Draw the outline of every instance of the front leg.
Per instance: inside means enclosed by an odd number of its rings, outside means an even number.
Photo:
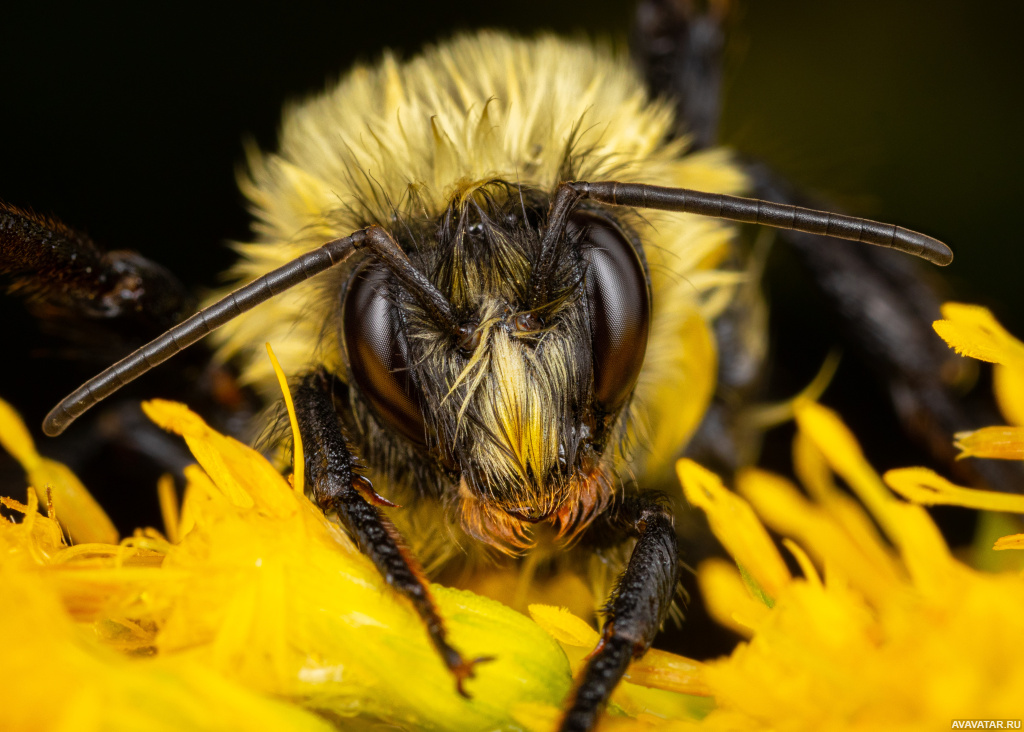
[[[384,501],[374,493],[367,480],[355,472],[357,462],[341,431],[331,395],[331,375],[321,368],[303,379],[294,396],[296,414],[306,457],[305,466],[308,483],[315,501],[325,513],[336,512],[342,524],[364,554],[369,557],[389,585],[411,603],[425,624],[430,638],[445,664],[454,675],[459,693],[468,698],[463,686],[465,679],[473,677],[473,665],[485,659],[466,660],[447,642],[445,630],[418,563],[405,546],[395,527],[364,495],[378,503]]]
[[[606,607],[606,617],[601,640],[589,659],[560,727],[561,732],[587,732],[593,729],[604,706],[632,660],[645,654],[667,615],[678,583],[678,548],[672,516],[666,508],[651,500],[640,498],[625,503],[619,510],[620,518],[628,519],[638,538],[625,571],[619,580]]]
[[[81,327],[80,323],[105,322],[110,330],[121,329],[126,337],[159,332],[174,324],[192,309],[192,302],[184,287],[169,271],[132,251],[104,251],[87,236],[68,227],[56,220],[0,201],[0,273],[9,291],[23,297],[34,314],[48,324],[55,320],[66,323],[72,337]]]

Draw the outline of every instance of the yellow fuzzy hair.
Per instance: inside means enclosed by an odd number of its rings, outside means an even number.
[[[377,65],[355,67],[331,90],[286,110],[278,153],[251,152],[249,176],[240,183],[256,217],[257,242],[235,246],[242,257],[231,273],[236,285],[248,281],[325,242],[376,221],[385,224],[395,211],[409,213],[415,199],[418,217],[439,215],[456,195],[494,177],[553,191],[569,144],[576,177],[587,180],[617,180],[729,193],[741,192],[745,179],[721,149],[687,154],[687,141],[673,137],[674,119],[670,103],[650,99],[638,74],[611,49],[547,36],[524,40],[492,31],[458,37],[403,63],[388,52]],[[711,219],[650,211],[638,226],[650,267],[653,291],[653,317],[648,352],[633,405],[633,430],[652,449],[639,451],[635,474],[663,468],[696,427],[714,390],[715,350],[708,324],[728,301],[740,276],[716,270],[733,230]],[[243,364],[243,379],[268,399],[277,398],[277,385],[262,344],[270,340],[286,372],[295,376],[320,362],[344,378],[343,358],[336,325],[327,321],[336,311],[338,279],[322,277],[297,287],[228,324],[215,335],[220,358],[238,358]]]

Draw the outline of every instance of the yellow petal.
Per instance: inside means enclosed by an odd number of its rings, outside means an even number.
[[[554,640],[529,619],[503,605],[468,592],[432,585],[431,591],[453,646],[468,657],[495,656],[494,662],[480,665],[468,687],[472,701],[461,698],[413,608],[388,587],[369,559],[357,551],[350,539],[304,496],[292,490],[261,455],[215,432],[178,404],[148,403],[145,408],[163,425],[183,434],[203,468],[186,470],[189,483],[182,513],[181,542],[170,547],[163,569],[186,575],[188,582],[170,585],[157,646],[161,654],[190,654],[226,676],[267,693],[304,700],[304,704],[334,718],[360,713],[408,728],[422,728],[443,719],[450,730],[508,727],[509,706],[525,702],[558,704],[570,689],[571,679],[565,654]]]
[[[1004,512],[984,511],[979,514],[974,537],[968,552],[964,555],[970,566],[979,571],[994,573],[1003,572],[1017,572],[1024,580],[1024,553],[993,551],[994,545],[1009,535],[1014,535],[1024,529],[1024,516]]]
[[[899,584],[901,573],[894,561],[878,548],[871,551],[864,550],[829,512],[807,500],[795,485],[780,476],[762,470],[751,469],[742,471],[737,477],[737,488],[749,501],[768,526],[780,534],[795,539],[823,566],[829,568],[828,574],[837,572],[846,577],[863,593],[874,600],[883,597]]]
[[[884,474],[883,479],[892,489],[909,500],[922,505],[953,505],[982,510],[1024,513],[1024,496],[962,487],[954,484],[927,468],[915,467],[891,470]]]
[[[1002,537],[995,542],[993,549],[997,550],[1018,549],[1024,550],[1024,534],[1017,534],[1013,535]]]
[[[294,504],[281,489],[291,493],[291,488],[278,472],[257,452],[230,437],[219,434],[183,404],[161,400],[150,400],[141,405],[149,418],[164,429],[183,436],[192,454],[217,486],[238,507],[253,507],[256,498],[264,509],[287,513],[294,510]]]
[[[941,306],[944,320],[934,321],[933,326],[937,333],[959,354],[987,362],[1000,363],[1011,366],[1024,363],[1024,344],[1018,341],[1003,328],[988,309],[980,306],[949,302]]]
[[[330,732],[334,727],[323,719],[288,702],[264,696],[218,674],[186,655],[173,658],[150,658],[119,654],[97,644],[93,633],[85,633],[71,621],[49,581],[53,575],[16,573],[8,566],[0,570],[0,642],[5,657],[0,666],[0,687],[3,691],[3,728],[13,730],[151,730],[155,732],[225,730],[252,731],[272,729],[300,732]]]
[[[1024,426],[1024,365],[1016,368],[997,364],[993,370],[993,389],[1001,412],[1009,424],[1020,426]]]
[[[835,531],[845,536],[859,553],[863,555],[866,562],[891,579],[898,577],[896,562],[872,519],[866,512],[862,504],[837,486],[824,455],[804,432],[798,431],[793,444],[794,467],[797,475],[810,495],[831,517]]]
[[[0,569],[7,563],[12,566],[21,565],[44,565],[66,548],[63,531],[57,522],[39,513],[39,502],[35,489],[29,488],[27,492],[28,502],[24,504],[4,496],[0,496],[0,504],[13,512],[23,514],[23,519],[19,522],[0,516],[0,555],[3,559],[0,563]]]
[[[179,541],[193,529],[198,521],[205,530],[210,511],[203,509],[203,504],[219,501],[223,502],[227,500],[220,492],[200,466],[193,464],[185,467],[183,472],[186,480],[186,486],[183,497],[176,536]]]
[[[846,481],[869,510],[889,533],[884,509],[894,500],[864,456],[854,436],[833,411],[813,402],[801,402],[797,407],[796,416],[799,429],[812,440],[814,444],[825,457],[832,469]]]
[[[293,442],[293,489],[300,494],[304,493],[304,455],[302,441],[294,405],[285,374],[269,342],[265,344],[275,372],[285,403],[289,419]]]
[[[596,630],[583,620],[565,608],[538,604],[530,604],[528,610],[531,618],[542,628],[560,642],[567,645],[592,649],[599,643],[600,636]]]
[[[782,542],[785,547],[794,557],[805,579],[811,584],[815,586],[822,586],[822,581],[817,571],[806,552],[795,542],[788,538],[784,538]]]
[[[755,628],[772,612],[763,602],[752,597],[749,587],[733,564],[721,559],[713,559],[702,563],[698,569],[698,583],[709,613],[716,622],[746,637],[750,636]]]
[[[685,719],[697,717],[707,713],[712,700],[689,694],[682,694],[632,683],[625,679],[615,688],[610,699],[609,710],[621,711],[634,718],[630,729],[644,728],[643,721],[649,719],[653,722],[660,722],[667,719]],[[617,718],[610,713],[604,717],[611,720]]]
[[[798,426],[825,456],[833,470],[841,476],[862,501],[890,539],[896,546],[918,589],[928,592],[941,591],[948,579],[948,573],[956,571],[948,547],[934,523],[921,507],[906,504],[895,498],[865,458],[855,438],[835,413],[818,404],[804,403],[796,409]]]
[[[176,491],[173,477],[169,474],[164,474],[158,479],[157,492],[166,535],[170,543],[177,543],[179,536],[180,517]]]
[[[703,677],[704,663],[681,656],[656,649],[651,649],[642,658],[635,661],[629,666],[625,678],[635,684],[683,694],[706,696],[711,693]]]
[[[626,678],[637,684],[685,694],[707,694],[707,689],[700,678],[702,664],[687,658],[652,648],[644,657],[630,664]],[[600,636],[590,625],[564,608],[545,605],[533,604],[528,609],[533,620],[562,644],[585,649],[589,652],[595,648],[600,640]]]
[[[27,472],[29,483],[41,491],[50,490],[58,520],[66,527],[73,540],[80,543],[116,543],[118,539],[118,531],[103,509],[71,470],[61,463],[41,457],[36,466]]]
[[[0,399],[0,445],[13,457],[19,462],[26,471],[34,467],[39,458],[32,439],[24,423],[14,408],[4,400]]]
[[[49,490],[59,520],[67,529],[73,540],[83,543],[117,543],[118,532],[105,512],[71,470],[62,464],[39,455],[28,431],[23,422],[12,407],[0,399],[0,444],[20,463],[27,474],[28,483],[44,498]]]
[[[711,529],[736,561],[770,597],[775,597],[790,580],[791,576],[782,557],[765,529],[746,501],[724,488],[719,477],[689,459],[677,461],[677,471],[687,499],[694,505],[705,511]]]
[[[955,561],[940,531],[923,507],[895,501],[888,515],[900,525],[900,531],[891,538],[897,546],[915,589],[929,595],[946,596],[955,576],[963,570],[963,566]]]
[[[994,426],[968,432],[960,432],[955,435],[955,446],[962,451],[956,458],[976,457],[1018,460],[1024,460],[1024,427],[1014,427]]]
[[[753,406],[744,411],[743,418],[744,425],[763,431],[792,420],[795,414],[795,405],[801,401],[816,401],[821,397],[831,382],[840,364],[842,354],[837,350],[833,350],[827,356],[818,372],[809,384],[795,396],[780,402]]]

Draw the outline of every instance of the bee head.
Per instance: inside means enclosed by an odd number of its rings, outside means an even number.
[[[392,228],[410,263],[448,303],[443,317],[378,259],[368,259],[355,270],[345,290],[341,323],[351,385],[382,429],[409,444],[457,481],[464,528],[481,539],[517,546],[522,523],[552,520],[563,534],[581,528],[610,496],[611,452],[643,362],[650,322],[650,293],[642,252],[611,216],[597,209],[577,209],[575,201],[553,201],[547,193],[495,181],[463,191],[437,220]]]

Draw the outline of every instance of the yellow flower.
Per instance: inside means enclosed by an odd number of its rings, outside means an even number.
[[[727,492],[715,476],[687,460],[677,466],[688,500],[706,510],[713,528],[742,570],[720,560],[701,565],[698,574],[702,593],[714,617],[747,638],[729,657],[706,663],[702,675],[718,706],[698,726],[707,729],[855,730],[947,728],[957,718],[1020,719],[1024,669],[1024,580],[1019,573],[983,573],[956,561],[923,507],[905,503],[892,494],[864,458],[857,443],[835,414],[816,404],[801,401],[796,410],[799,432],[794,448],[795,464],[806,494],[784,478],[757,470],[744,471],[736,480],[740,496]],[[803,576],[793,576],[760,522],[782,536]],[[860,502],[837,487],[835,477],[841,478]]]
[[[613,693],[610,704],[614,716],[606,715],[599,729],[605,732],[618,729],[629,730],[652,728],[666,729],[666,719],[681,723],[703,717],[714,706],[708,697],[711,692],[703,680],[705,664],[653,648],[642,658],[631,664],[623,680]],[[575,676],[582,670],[591,651],[597,646],[600,636],[591,626],[564,608],[531,604],[529,611],[534,620],[557,640],[566,652]],[[533,705],[519,710],[516,719],[530,729],[539,732],[554,729],[561,715],[559,707]]]
[[[532,620],[500,604],[468,592],[432,585],[432,591],[453,644],[468,656],[494,655],[468,684],[473,700],[461,698],[412,607],[388,588],[370,561],[359,552],[350,539],[302,494],[300,475],[292,486],[256,451],[217,433],[181,404],[156,400],[142,405],[152,421],[184,438],[199,464],[186,469],[187,487],[180,513],[169,478],[159,485],[168,538],[149,528],[119,543],[100,540],[68,546],[57,520],[40,512],[36,491],[29,488],[28,504],[2,499],[13,520],[0,523],[0,714],[3,729],[217,730],[222,729],[326,730],[343,718],[345,729],[376,728],[380,723],[406,729],[468,730],[518,728],[523,720],[557,720],[572,683],[569,660],[555,639]],[[635,669],[616,697],[615,712],[641,718],[686,717],[706,711],[707,704],[677,691],[707,694],[700,681],[700,664],[665,653],[654,653]],[[16,413],[0,410],[0,431],[27,461],[39,460]],[[574,617],[573,666],[597,641],[596,631]],[[82,506],[87,517],[100,510],[72,475],[80,500],[59,513],[60,521],[82,524],[74,509]],[[551,617],[557,608],[534,607],[539,617]],[[46,475],[71,476],[64,466]]]
[[[432,590],[454,645],[470,656],[493,655],[497,660],[479,667],[469,686],[473,700],[461,699],[412,608],[388,589],[376,570],[344,533],[253,450],[215,432],[182,405],[154,400],[143,407],[160,426],[183,436],[200,465],[186,469],[188,483],[174,544],[150,529],[118,544],[97,543],[66,546],[57,522],[39,513],[34,491],[27,506],[6,499],[7,509],[23,514],[21,522],[0,522],[0,685],[5,729],[330,729],[321,718],[372,718],[414,729],[491,729],[512,724],[511,709],[526,702],[558,706],[572,685],[566,657],[555,641],[528,618],[485,598],[435,585]],[[0,431],[11,432],[10,414]]]
[[[934,322],[935,331],[958,353],[995,364],[993,374],[996,397],[1003,415],[1012,426],[989,427],[971,432],[963,432],[956,435],[956,444],[962,451],[960,457],[981,457],[1024,460],[1024,344],[1008,333],[987,309],[978,306],[947,302],[942,308],[944,319]]]
[[[941,310],[945,318],[934,323],[935,330],[957,353],[994,363],[993,379],[996,397],[1003,415],[1012,426],[994,426],[957,434],[955,445],[962,451],[958,458],[975,457],[1024,460],[1024,344],[1008,333],[985,307],[946,302]],[[925,468],[910,468],[886,472],[885,480],[894,490],[911,500],[926,505],[953,505],[991,511],[1005,511],[1024,513],[1024,497],[960,487]],[[1024,533],[998,538],[993,549],[1024,549]]]
[[[0,434],[78,543],[70,546],[54,516],[41,514],[38,494],[30,489],[26,505],[5,498],[2,505],[21,519],[0,522],[0,713],[4,729],[238,729],[327,730],[339,723],[347,729],[552,729],[572,681],[599,637],[591,626],[559,607],[531,606],[533,620],[471,593],[431,586],[453,643],[468,656],[496,655],[469,685],[473,700],[461,699],[412,608],[388,589],[371,563],[302,493],[300,474],[292,487],[258,453],[214,431],[182,405],[156,401],[144,405],[151,420],[184,438],[195,456],[180,512],[169,479],[159,485],[167,535],[144,529],[119,543],[98,507],[68,470],[39,458],[14,412],[0,404]],[[689,501],[707,513],[711,527],[736,562],[709,561],[698,570],[701,592],[712,615],[746,639],[728,657],[702,663],[655,650],[631,665],[601,724],[601,732],[641,729],[777,730],[936,729],[958,718],[1018,719],[1024,678],[1024,577],[1019,572],[983,573],[955,559],[923,507],[899,500],[870,466],[838,416],[806,399],[798,399],[794,463],[805,493],[784,477],[753,469],[737,476],[738,495],[727,491],[717,477],[689,460],[676,466]],[[1014,427],[1024,427],[1024,348],[979,308],[946,306],[947,326],[935,326],[958,349],[1002,364],[996,383],[1003,412]],[[947,502],[991,510],[1024,512],[1024,498],[956,487],[927,470],[915,468],[885,474],[888,485],[919,503]],[[1014,431],[997,448],[984,431],[981,437],[957,436],[973,456],[1016,448]],[[1024,547],[1024,535],[1001,538],[995,548]],[[768,530],[779,536],[793,561],[785,560]]]
[[[18,461],[27,474],[28,484],[45,488],[52,500],[54,510],[61,515],[63,524],[73,539],[82,542],[117,543],[118,533],[107,515],[74,474],[63,465],[39,455],[28,432],[8,402],[0,400],[0,446]]]

